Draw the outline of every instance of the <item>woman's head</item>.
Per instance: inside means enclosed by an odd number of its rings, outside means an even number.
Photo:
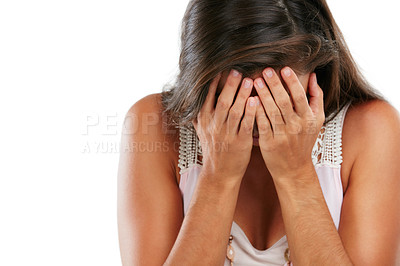
[[[381,98],[362,77],[348,50],[342,35],[333,18],[325,1],[321,0],[233,0],[227,1],[205,0],[191,0],[182,21],[181,36],[181,50],[179,62],[179,73],[175,83],[170,90],[163,91],[162,100],[165,111],[173,123],[188,124],[197,114],[205,100],[211,80],[220,72],[226,72],[233,68],[241,72],[244,77],[252,77],[259,73],[268,66],[278,70],[288,65],[299,75],[307,75],[311,72],[316,72],[319,84],[324,91],[325,117],[338,112],[350,99],[354,102],[365,101],[370,99]]]

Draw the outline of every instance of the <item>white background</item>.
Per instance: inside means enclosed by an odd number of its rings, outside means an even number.
[[[0,183],[0,265],[120,265],[116,215],[116,183],[118,159],[118,148],[124,115],[131,105],[144,96],[161,91],[162,85],[173,79],[176,73],[179,54],[179,25],[188,1],[106,1],[102,0],[38,1],[0,1],[0,89],[1,140]],[[387,97],[398,110],[400,109],[398,64],[400,60],[398,34],[400,25],[398,12],[400,5],[398,1],[354,1],[330,0],[331,10],[344,34],[353,55],[369,81]]]

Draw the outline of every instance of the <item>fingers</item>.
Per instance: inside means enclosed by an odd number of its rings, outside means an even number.
[[[307,114],[310,110],[304,88],[303,87],[298,78],[291,68],[290,67],[286,67],[282,69],[281,70],[281,75],[286,84],[289,89],[291,97],[293,101],[294,106],[297,113],[299,115],[302,117]]]
[[[263,72],[263,76],[279,109],[285,121],[288,121],[290,118],[294,113],[292,104],[289,96],[288,93],[282,84],[280,79],[274,70],[274,69],[270,68],[266,68]]]
[[[210,118],[214,108],[216,90],[220,79],[222,74],[221,71],[212,81],[209,87],[207,95],[202,107],[196,117],[191,121],[196,131],[198,130],[197,127],[199,121],[198,120],[206,121]]]
[[[233,69],[230,73],[226,81],[221,93],[218,98],[217,103],[215,110],[215,120],[217,125],[221,125],[226,121],[228,114],[230,108],[231,108],[235,94],[240,83],[242,78],[242,74],[237,71]]]
[[[211,114],[214,108],[215,98],[216,91],[219,81],[221,77],[221,71],[212,81],[209,87],[209,90],[205,101],[202,108],[202,112],[206,113]]]
[[[320,87],[317,82],[316,73],[312,73],[310,78],[309,81],[309,94],[310,96],[309,105],[311,109],[315,115],[322,114],[324,114],[324,110],[323,93],[322,89]]]
[[[252,137],[253,128],[255,119],[255,115],[257,106],[256,105],[257,103],[255,97],[249,97],[246,102],[246,107],[244,116],[240,124],[240,128],[238,134],[239,136],[243,138],[247,138]]]
[[[274,132],[278,132],[285,123],[282,117],[281,112],[277,106],[268,88],[264,82],[263,78],[257,78],[254,83],[254,85],[257,91],[259,97],[267,115],[272,125],[273,130]],[[258,121],[257,124],[258,126]]]
[[[246,78],[243,81],[240,89],[233,105],[230,109],[229,111],[227,120],[229,132],[231,134],[237,134],[240,121],[242,117],[245,110],[246,104],[246,102],[249,97],[250,96],[253,85],[253,83],[252,79]]]
[[[260,140],[267,140],[273,137],[273,132],[271,126],[271,124],[264,111],[264,107],[260,104],[258,105],[257,105],[255,117],[256,119],[258,129],[259,137]],[[258,100],[257,98],[258,102],[260,102],[259,98]]]

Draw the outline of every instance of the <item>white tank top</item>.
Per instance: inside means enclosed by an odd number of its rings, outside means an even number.
[[[342,131],[345,114],[350,104],[346,104],[334,119],[322,127],[317,139],[314,145],[311,156],[316,170],[325,200],[336,228],[338,229],[343,198],[343,190],[340,173],[342,158]],[[186,215],[193,194],[196,186],[202,163],[199,159],[199,155],[202,155],[200,143],[193,126],[188,127],[178,126],[180,134],[179,158],[180,178],[179,187],[183,196],[184,215]],[[259,250],[253,247],[242,229],[233,221],[231,228],[231,232],[233,239],[232,246],[235,252],[234,262],[233,266],[243,266],[288,265],[284,255],[285,251],[288,246],[286,235],[279,240],[266,250]],[[224,266],[231,266],[230,262],[226,257]]]

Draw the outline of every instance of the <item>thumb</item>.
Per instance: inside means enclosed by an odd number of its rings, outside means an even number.
[[[312,73],[309,80],[309,93],[310,97],[309,101],[309,105],[315,115],[319,114],[320,112],[324,113],[323,98],[323,91],[318,84],[317,81],[316,73]]]

